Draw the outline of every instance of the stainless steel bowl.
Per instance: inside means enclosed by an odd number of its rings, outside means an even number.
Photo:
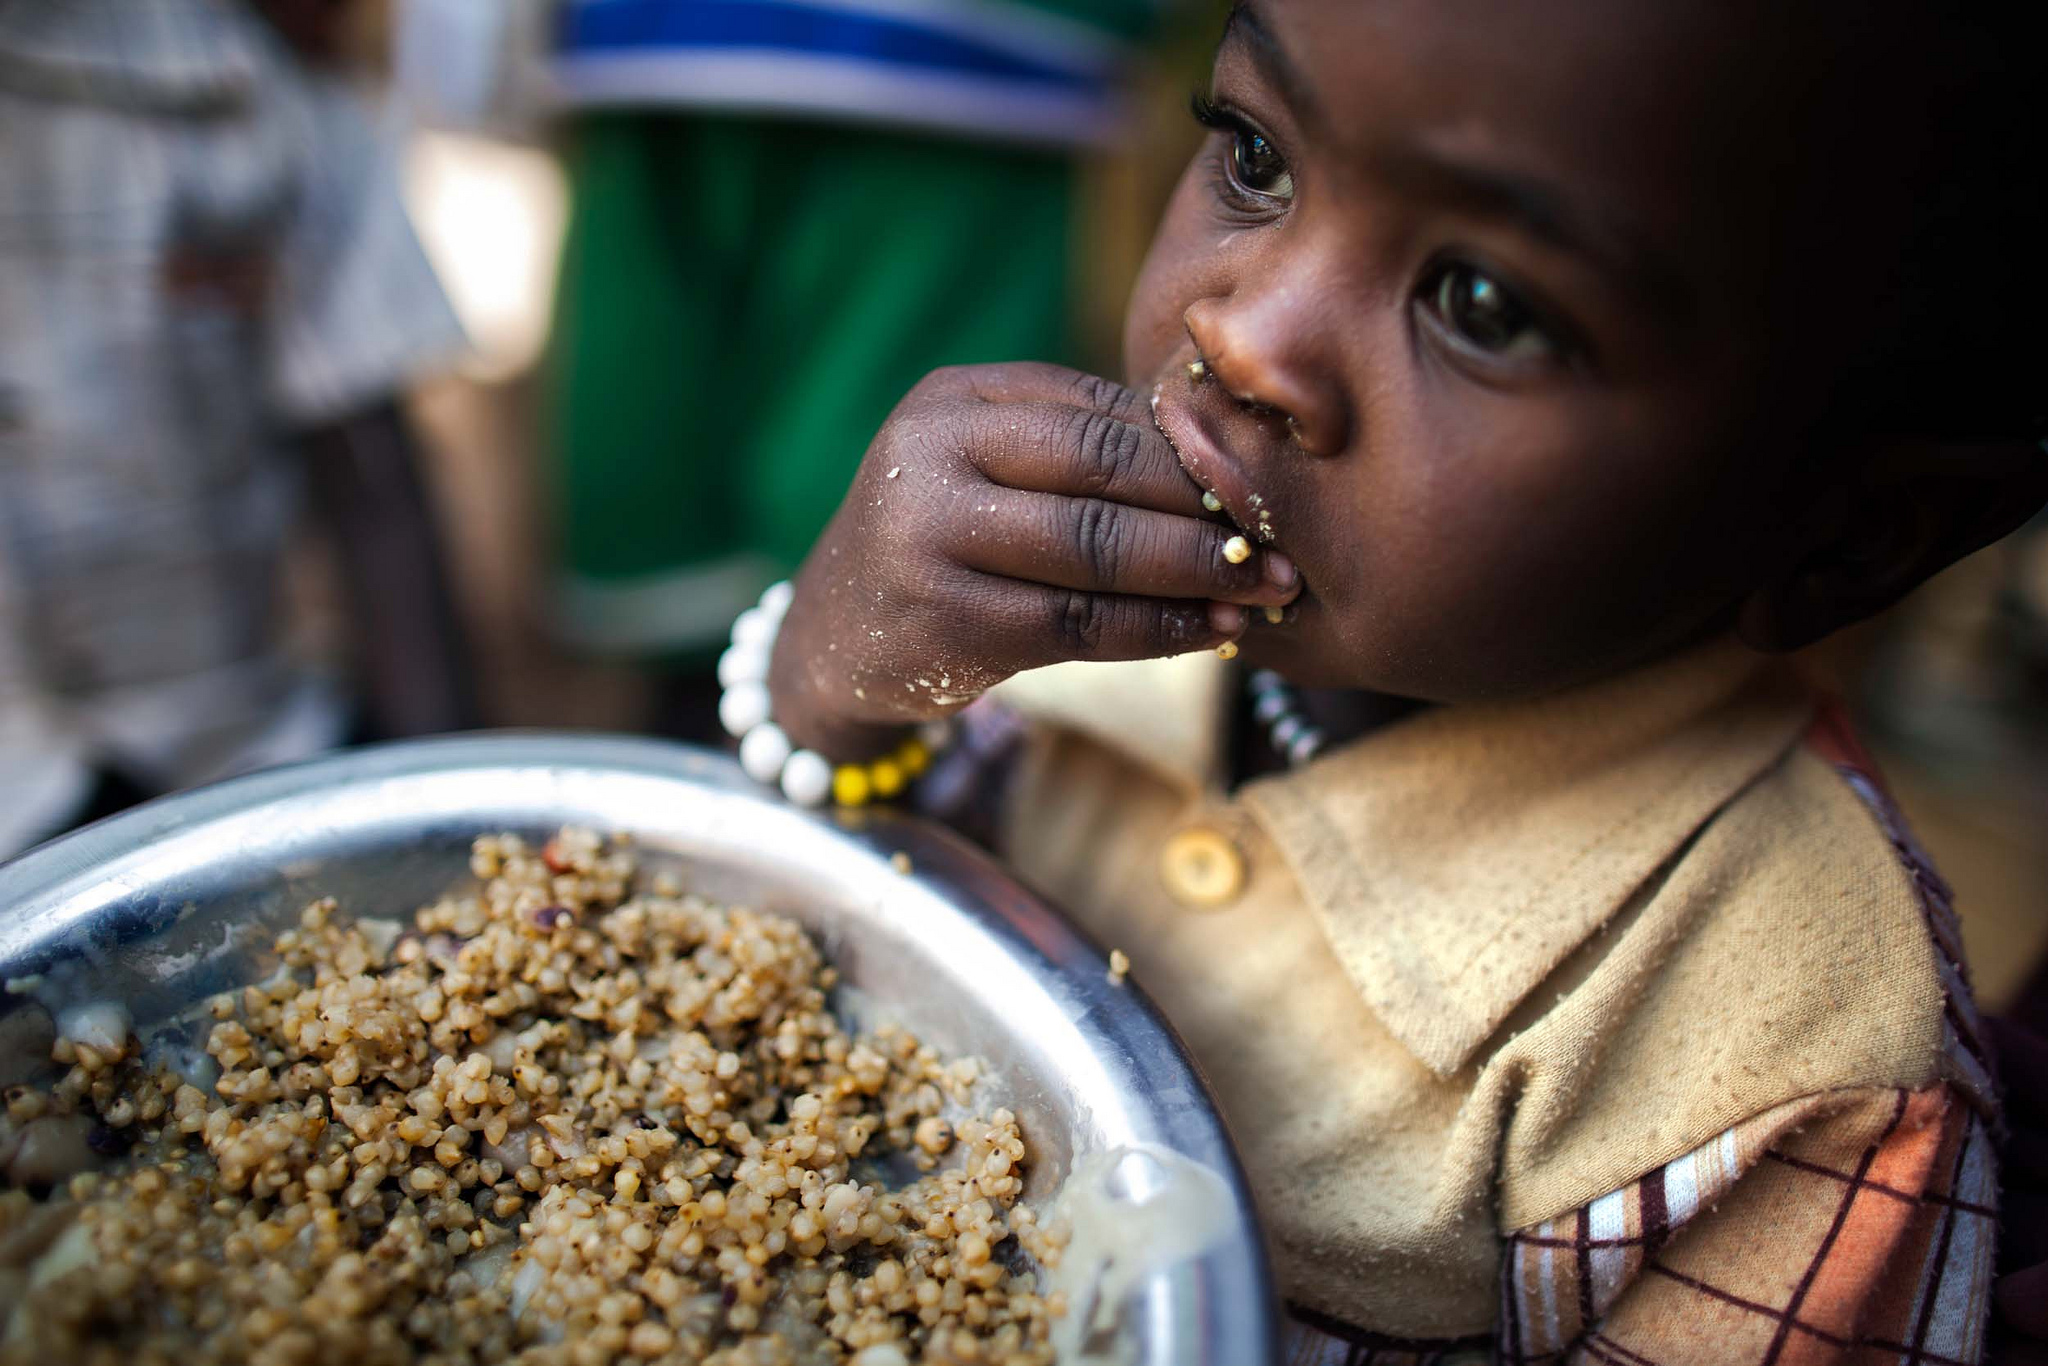
[[[1088,1154],[1149,1145],[1179,1154],[1211,1172],[1225,1208],[1222,1235],[1202,1253],[1150,1272],[1120,1308],[1117,1356],[1149,1366],[1250,1366],[1275,1359],[1275,1301],[1247,1187],[1210,1096],[1162,1019],[1132,987],[1108,984],[1104,956],[1047,906],[961,841],[927,824],[884,812],[832,817],[802,812],[770,796],[723,757],[679,745],[632,738],[522,734],[450,738],[360,750],[163,799],[53,842],[0,867],[0,978],[40,977],[42,992],[124,1000],[143,1034],[215,993],[266,974],[268,938],[314,896],[336,895],[344,907],[385,916],[423,903],[467,877],[467,843],[481,832],[511,831],[539,839],[565,823],[633,835],[648,863],[680,863],[695,890],[791,915],[817,935],[850,986],[838,1004],[859,1023],[894,1018],[946,1052],[980,1057],[990,1068],[979,1103],[1014,1108],[1039,1156],[1026,1197],[1043,1202]],[[18,1067],[45,1019],[31,996],[0,997],[0,1048]],[[908,876],[891,864],[899,851],[912,860]]]

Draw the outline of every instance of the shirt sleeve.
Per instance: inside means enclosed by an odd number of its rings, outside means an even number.
[[[294,194],[276,257],[268,317],[270,385],[274,405],[288,423],[303,426],[324,423],[395,396],[466,347],[463,334],[407,216],[400,191],[399,140],[391,129],[378,127],[366,102],[340,82],[287,68],[271,89],[271,106],[296,171]]]
[[[1564,1362],[1627,1366],[1723,1366],[1734,1361],[1799,1366],[1906,1362],[1953,1366],[1979,1362],[1988,1314],[1995,1236],[1995,1171],[1987,1126],[1965,1097],[1948,1085],[1917,1090],[1867,1089],[1798,1101],[1753,1118],[1631,1184],[1557,1218],[1512,1233],[1505,1248],[1498,1360],[1520,1366]]]

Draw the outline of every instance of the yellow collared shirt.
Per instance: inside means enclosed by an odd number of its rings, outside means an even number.
[[[1974,1052],[1969,996],[1944,940],[1947,900],[1866,772],[1813,743],[1817,698],[1787,671],[1723,641],[1625,677],[1537,701],[1428,711],[1292,771],[1224,790],[1221,739],[1233,676],[1209,655],[1135,665],[1068,665],[1013,680],[997,696],[1035,721],[1001,838],[1021,873],[1132,962],[1131,976],[1173,1020],[1215,1089],[1250,1170],[1289,1304],[1331,1336],[1296,1345],[1305,1361],[1326,1341],[1435,1352],[1474,1342],[1508,1361],[1620,1349],[1660,1362],[1745,1360],[1747,1336],[1848,1345],[1898,1341],[1974,1361],[1989,1267],[1991,1178],[1979,1112],[1990,1092]],[[1901,1266],[1978,1308],[1916,1325],[1907,1300],[1875,1318],[1869,1304]],[[1882,1159],[1901,1171],[1897,1196],[1869,1196],[1851,1178]],[[1707,1215],[1717,1201],[1758,1211],[1759,1226]]]

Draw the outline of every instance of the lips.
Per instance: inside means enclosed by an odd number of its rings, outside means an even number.
[[[1217,429],[1217,422],[1192,395],[1183,397],[1169,381],[1154,388],[1151,404],[1153,420],[1191,478],[1220,502],[1226,515],[1249,537],[1269,545],[1276,537],[1270,502],[1258,491],[1237,461],[1228,454],[1228,446]]]

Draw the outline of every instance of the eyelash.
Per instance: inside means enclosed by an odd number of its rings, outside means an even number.
[[[1198,91],[1190,96],[1190,112],[1197,123],[1208,129],[1231,135],[1210,158],[1210,181],[1213,192],[1232,211],[1263,222],[1269,220],[1286,207],[1286,201],[1260,194],[1239,183],[1231,168],[1235,139],[1257,137],[1272,145],[1271,139],[1244,115]]]
[[[1191,93],[1189,102],[1191,114],[1197,123],[1212,130],[1225,131],[1239,130],[1245,121],[1233,111],[1228,110],[1199,90]]]

